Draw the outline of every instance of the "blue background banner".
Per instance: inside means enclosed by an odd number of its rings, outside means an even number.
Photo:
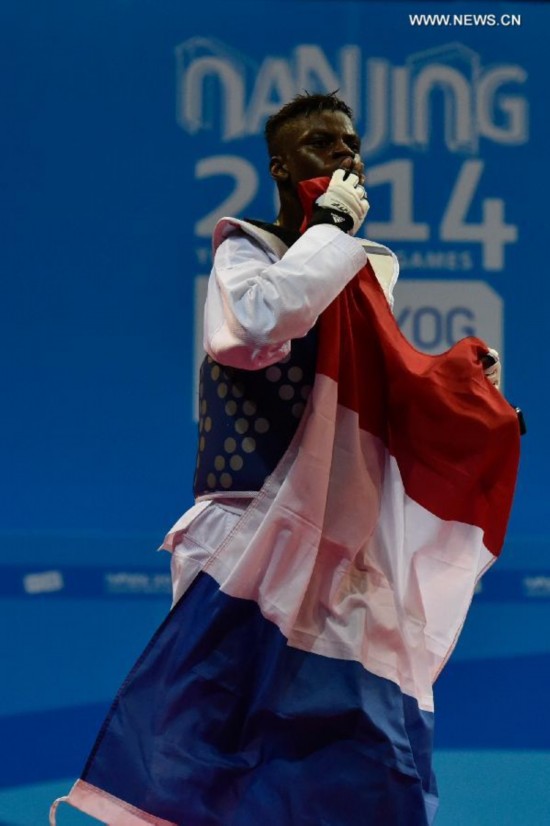
[[[187,4],[174,0],[96,0],[86,3],[5,0],[0,9],[3,132],[2,361],[4,394],[2,440],[4,483],[0,528],[2,660],[8,667],[0,688],[0,782],[6,787],[77,777],[97,724],[122,678],[169,607],[169,557],[155,552],[165,532],[192,501],[191,484],[195,458],[194,378],[201,355],[201,302],[211,262],[210,233],[223,213],[272,220],[276,207],[262,135],[265,118],[298,92],[339,90],[353,107],[363,144],[371,209],[364,233],[398,252],[402,270],[395,311],[404,332],[418,349],[439,353],[464,335],[477,334],[503,353],[505,395],[524,409],[528,425],[514,510],[503,558],[482,582],[458,648],[437,686],[440,754],[482,750],[550,752],[550,726],[539,719],[550,674],[550,585],[547,469],[550,457],[546,420],[550,392],[544,369],[550,288],[543,272],[549,170],[547,84],[550,11],[544,3],[390,3],[304,0]],[[39,821],[28,809],[14,815],[0,796],[0,817],[28,826]],[[514,714],[528,706],[533,710],[516,723]],[[508,805],[498,823],[528,822],[508,819]],[[454,822],[495,823],[457,816]]]

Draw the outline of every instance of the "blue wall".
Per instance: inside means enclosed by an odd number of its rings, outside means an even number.
[[[195,431],[193,400],[200,322],[196,307],[210,263],[209,232],[217,212],[272,218],[274,199],[261,132],[266,116],[296,92],[339,89],[353,105],[364,141],[371,209],[365,232],[397,250],[404,265],[396,312],[414,345],[435,353],[471,331],[499,348],[504,355],[506,396],[525,410],[529,428],[508,541],[501,561],[482,583],[460,644],[438,685],[439,749],[550,749],[550,724],[544,702],[550,673],[550,643],[545,628],[550,618],[546,470],[550,452],[545,421],[549,390],[544,367],[546,321],[550,287],[544,273],[548,180],[547,47],[550,13],[544,3],[490,3],[496,25],[464,17],[453,25],[412,25],[409,14],[481,14],[485,4],[316,2],[217,2],[192,6],[171,0],[96,0],[90,2],[5,2],[1,5],[3,213],[1,330],[4,389],[2,440],[4,482],[0,520],[0,610],[4,631],[0,644],[7,675],[0,685],[0,782],[6,787],[77,775],[109,698],[169,605],[168,557],[153,553],[168,528],[190,503]]]

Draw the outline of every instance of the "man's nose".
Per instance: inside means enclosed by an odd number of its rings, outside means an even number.
[[[335,145],[333,152],[335,157],[348,157],[353,158],[355,157],[355,153],[343,139],[339,139]]]

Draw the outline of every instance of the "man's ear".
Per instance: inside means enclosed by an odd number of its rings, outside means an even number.
[[[278,183],[286,182],[289,177],[289,172],[281,155],[275,155],[270,158],[270,165],[269,165],[271,177]]]

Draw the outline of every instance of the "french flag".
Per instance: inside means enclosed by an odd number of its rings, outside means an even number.
[[[284,457],[232,531],[167,617],[124,683],[103,726],[81,778],[64,801],[113,826],[355,826],[430,826],[438,805],[432,769],[433,684],[457,641],[479,577],[496,559],[502,547],[515,484],[519,454],[519,429],[515,410],[486,379],[480,359],[489,347],[477,338],[464,339],[440,356],[418,353],[401,334],[370,262],[320,318],[317,375],[301,424]],[[303,187],[308,205],[327,183],[320,179]]]

